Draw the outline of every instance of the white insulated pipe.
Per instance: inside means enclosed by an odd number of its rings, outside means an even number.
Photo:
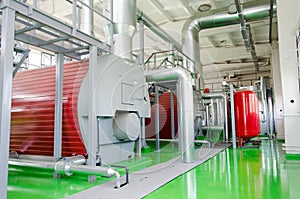
[[[136,5],[136,0],[114,0],[112,1],[108,0],[104,0],[104,15],[109,17],[111,13],[109,13],[110,8],[112,8],[113,28],[110,27],[110,24],[106,25],[105,31],[107,36],[111,35],[110,31],[113,31],[112,36],[113,34],[113,45],[112,50],[114,55],[121,57],[125,59],[132,60],[132,38],[136,30],[136,24],[137,18],[136,14],[137,10]]]
[[[224,131],[225,137],[225,141],[227,142],[229,138],[229,132],[228,123],[229,125],[228,115],[227,98],[225,94],[223,93],[206,93],[202,95],[203,98],[207,98],[209,99],[213,98],[217,99],[220,98],[218,99],[223,99],[224,112],[225,122],[225,133]]]
[[[199,35],[200,31],[204,29],[216,28],[217,27],[222,27],[230,25],[239,24],[240,20],[238,14],[228,14],[228,8],[220,8],[222,9],[217,9],[205,14],[197,14],[191,17],[187,21],[184,25],[182,32],[182,51],[191,59],[195,62],[195,69],[202,75],[203,71],[200,60]],[[242,6],[244,7],[243,14],[247,22],[248,21],[256,21],[265,19],[269,17],[270,13],[270,6],[268,2],[264,1],[259,2],[255,1],[253,2],[246,3]],[[273,10],[276,14],[276,6],[274,4]],[[201,77],[200,82],[201,80],[201,86],[203,86],[203,78]],[[190,70],[194,73],[193,69],[191,66]]]
[[[178,123],[179,142],[181,146],[181,151],[182,161],[188,163],[194,162],[195,159],[194,154],[194,116],[193,99],[193,95],[192,78],[189,72],[181,68],[172,68],[170,69],[165,69],[150,71],[145,72],[146,80],[148,82],[157,82],[176,81],[178,108],[179,119]]]
[[[92,175],[99,175],[103,176],[108,177],[116,176],[116,188],[120,188],[121,185],[120,180],[120,175],[117,171],[110,167],[94,166],[87,165],[83,165],[86,161],[86,160],[83,156],[79,155],[80,156],[69,157],[65,159],[63,159],[57,162],[52,162],[36,161],[19,159],[15,160],[9,160],[9,165],[22,166],[37,168],[46,169],[54,169],[56,173],[61,174],[67,174],[65,175],[70,176],[74,173],[84,173]]]
[[[83,3],[86,4],[87,6],[84,5],[82,7],[81,19],[80,30],[85,33],[92,36],[94,35],[94,24],[93,15],[93,11],[89,8],[90,7],[93,7],[93,0],[82,0]]]

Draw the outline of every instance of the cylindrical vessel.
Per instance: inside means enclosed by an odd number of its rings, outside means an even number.
[[[256,136],[259,134],[260,130],[259,108],[258,104],[258,100],[255,92],[248,90],[242,90],[244,91],[239,91],[234,94],[235,110],[235,120],[236,133],[239,140],[239,146],[242,146],[242,143],[244,139],[246,140]]]

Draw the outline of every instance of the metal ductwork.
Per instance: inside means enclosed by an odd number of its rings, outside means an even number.
[[[208,29],[212,28],[221,27],[229,25],[240,24],[240,19],[238,14],[228,14],[228,9],[226,8],[221,9],[217,9],[206,14],[199,13],[191,17],[184,25],[182,33],[183,37],[182,39],[183,47],[183,52],[190,58],[195,61],[195,69],[202,75],[202,68],[200,63],[199,32],[204,29]],[[249,22],[260,20],[270,17],[270,5],[264,1],[254,1],[247,3],[243,4],[243,15],[246,21]],[[274,4],[273,11],[276,14],[276,7]]]
[[[81,18],[80,30],[85,33],[89,35],[94,35],[94,28],[93,11],[88,7],[93,7],[93,0],[82,0],[83,3],[87,5],[83,5],[82,9]]]
[[[170,68],[168,69],[164,69],[152,71],[147,71],[145,74],[147,82],[172,82],[172,81],[176,82],[178,104],[179,122],[178,128],[179,142],[181,150],[182,157],[182,161],[187,163],[194,162],[195,157],[194,156],[194,118],[193,97],[192,78],[189,72],[181,68]]]
[[[127,59],[132,60],[132,38],[136,30],[136,0],[115,0],[113,1],[105,0],[103,5],[104,7],[104,15],[110,18],[112,15],[113,23],[113,28],[110,27],[110,23],[106,25],[105,30],[107,36],[110,36],[111,31],[113,31],[113,54],[121,57]],[[113,5],[110,4],[113,3]]]

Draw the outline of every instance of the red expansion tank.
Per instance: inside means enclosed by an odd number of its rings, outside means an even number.
[[[235,110],[235,122],[236,132],[239,142],[239,146],[242,146],[243,140],[243,139],[247,140],[258,135],[260,131],[259,107],[258,100],[255,92],[248,90],[242,90],[244,91],[239,91],[234,94]]]

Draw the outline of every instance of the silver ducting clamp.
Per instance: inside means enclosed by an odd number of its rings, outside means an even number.
[[[65,157],[57,161],[55,165],[55,172],[58,174],[64,174],[68,176],[70,176],[74,173],[71,170],[72,166],[75,165],[81,165],[86,163],[86,159],[83,155],[79,155],[77,156],[69,157]]]

